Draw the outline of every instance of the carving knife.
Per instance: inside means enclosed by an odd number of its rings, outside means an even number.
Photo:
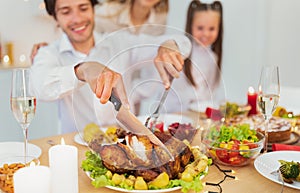
[[[111,101],[114,106],[115,110],[118,111],[116,118],[119,122],[120,124],[133,133],[139,135],[146,135],[150,140],[150,141],[156,145],[160,146],[168,155],[170,159],[170,161],[174,161],[174,157],[173,156],[167,148],[153,133],[138,120],[138,118],[127,109],[123,107],[121,102],[119,98],[112,94],[109,100]]]

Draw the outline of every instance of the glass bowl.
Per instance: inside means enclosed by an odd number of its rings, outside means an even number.
[[[243,166],[248,164],[257,157],[260,153],[263,147],[264,141],[264,136],[262,133],[258,132],[257,131],[256,135],[259,140],[258,142],[250,142],[246,140],[241,141],[235,140],[225,143],[226,142],[218,143],[214,140],[211,140],[206,138],[203,140],[203,144],[205,144],[207,152],[209,155],[216,163],[228,166]]]
[[[27,156],[26,159],[26,164],[25,161],[25,156],[6,156],[1,158],[0,159],[0,193],[12,193],[14,192],[13,181],[13,176],[15,172],[21,168],[26,167],[32,164],[37,165],[41,164],[40,163],[39,159],[32,156]]]

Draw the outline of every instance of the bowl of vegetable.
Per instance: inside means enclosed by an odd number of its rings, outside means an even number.
[[[204,138],[203,141],[207,149],[207,152],[212,158],[215,162],[223,165],[234,166],[243,166],[248,164],[259,155],[263,147],[264,141],[264,135],[256,130],[252,130],[248,124],[241,124],[243,125],[229,126],[224,125],[212,127]]]

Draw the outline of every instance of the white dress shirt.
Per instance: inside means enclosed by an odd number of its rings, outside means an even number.
[[[179,46],[183,55],[189,55],[191,45],[188,39],[181,35],[155,37],[142,34],[138,36],[123,32],[116,32],[105,36],[94,33],[95,41],[95,46],[88,55],[76,51],[65,34],[58,40],[45,47],[40,48],[31,68],[31,81],[33,89],[38,100],[49,101],[58,101],[59,107],[59,113],[61,124],[61,128],[64,133],[83,129],[86,124],[93,122],[101,126],[107,125],[115,123],[115,112],[112,103],[101,104],[94,94],[91,90],[88,84],[78,80],[74,72],[74,66],[85,61],[96,61],[107,66],[111,69],[116,71],[122,74],[127,93],[131,93],[132,86],[131,81],[131,59],[133,50],[138,49],[146,45],[153,45],[157,49],[151,54],[146,54],[145,57],[155,56],[158,48],[160,44],[168,39],[174,39]]]

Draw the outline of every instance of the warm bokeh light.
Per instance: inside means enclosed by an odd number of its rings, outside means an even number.
[[[63,137],[61,139],[61,145],[65,145],[65,141]]]
[[[39,4],[39,9],[41,10],[45,9],[45,3],[43,2]]]

